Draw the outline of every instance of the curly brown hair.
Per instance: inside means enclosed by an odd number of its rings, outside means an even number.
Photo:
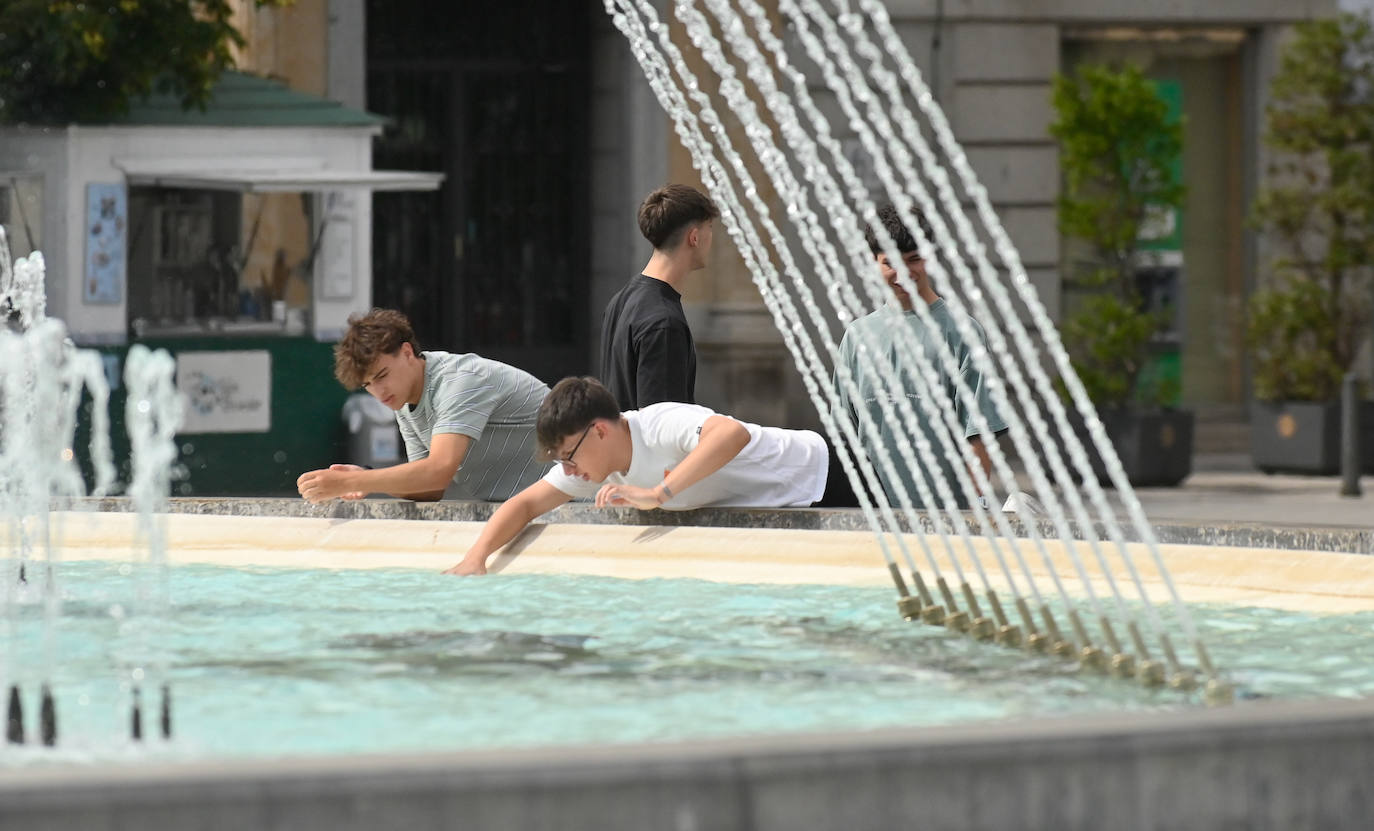
[[[410,344],[415,355],[420,356],[420,350],[408,318],[399,311],[376,308],[364,315],[355,314],[348,318],[349,327],[344,336],[334,347],[334,375],[344,387],[351,390],[360,388],[366,379],[366,374],[380,356],[395,354],[405,342]]]

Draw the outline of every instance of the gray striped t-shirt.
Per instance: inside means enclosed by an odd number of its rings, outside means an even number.
[[[538,409],[549,389],[545,384],[523,370],[475,355],[430,351],[422,353],[426,360],[423,391],[417,405],[405,405],[395,413],[410,462],[428,457],[433,434],[462,434],[473,439],[463,463],[445,493],[445,498],[498,501],[507,499],[542,477],[544,465],[535,459],[535,423]]]

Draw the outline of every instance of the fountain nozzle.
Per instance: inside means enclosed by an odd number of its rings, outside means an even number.
[[[42,684],[40,718],[40,732],[43,745],[51,747],[55,745],[57,736],[57,721],[55,709],[55,703],[50,688],[47,684]]]
[[[11,686],[9,698],[7,718],[7,742],[14,744],[23,744],[25,739],[23,722],[22,703],[19,688],[17,684]]]

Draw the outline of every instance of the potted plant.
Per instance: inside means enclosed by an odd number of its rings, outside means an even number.
[[[1253,222],[1267,232],[1276,252],[1263,285],[1251,298],[1247,326],[1255,394],[1251,427],[1253,460],[1260,470],[1329,474],[1339,471],[1340,386],[1371,330],[1374,253],[1374,30],[1367,16],[1349,14],[1299,24],[1273,79],[1264,140],[1276,158],[1253,207]],[[1365,471],[1374,472],[1374,405],[1365,401],[1361,415]]]
[[[1180,389],[1176,380],[1159,371],[1157,349],[1172,309],[1153,307],[1142,286],[1147,267],[1155,265],[1148,250],[1151,227],[1167,226],[1177,236],[1177,216],[1186,194],[1177,174],[1183,139],[1181,120],[1155,85],[1136,68],[1083,65],[1072,74],[1055,77],[1053,96],[1056,119],[1049,129],[1058,142],[1065,187],[1058,204],[1058,230],[1068,239],[1074,267],[1066,270],[1065,288],[1079,295],[1061,324],[1061,334],[1075,369],[1104,425],[1133,485],[1176,485],[1191,473],[1193,414],[1173,407]],[[1106,479],[1104,467],[1093,453],[1098,479]]]

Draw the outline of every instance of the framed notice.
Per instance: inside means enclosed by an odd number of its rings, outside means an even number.
[[[323,223],[320,256],[319,296],[323,299],[350,299],[354,293],[356,266],[354,227],[356,216],[356,196],[350,191],[328,191],[321,196]]]
[[[180,352],[176,357],[176,384],[185,401],[185,420],[181,434],[269,432],[271,428],[271,355],[265,350]]]
[[[83,300],[89,304],[117,304],[123,302],[126,262],[127,207],[125,187],[121,184],[88,183],[87,188],[86,221],[84,230],[85,244],[85,259]]]

